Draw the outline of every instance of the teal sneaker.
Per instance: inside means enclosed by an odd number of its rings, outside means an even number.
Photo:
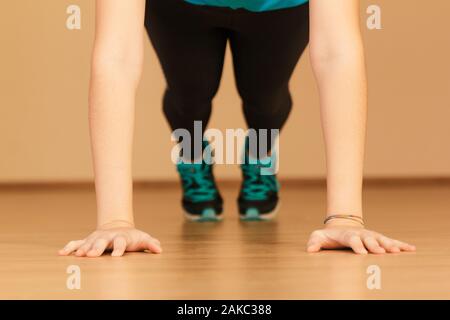
[[[212,221],[218,221],[222,219],[223,204],[223,200],[217,188],[213,173],[213,165],[207,163],[202,159],[202,163],[187,163],[179,162],[177,165],[177,170],[179,173],[182,185],[183,194],[182,201],[182,206],[185,212],[185,215],[188,220],[201,222]],[[208,142],[204,142],[204,148],[208,146]]]
[[[241,220],[248,221],[272,220],[275,216],[279,201],[278,193],[280,188],[280,185],[275,174],[269,174],[274,171],[272,166],[276,160],[276,156],[274,152],[269,158],[259,160],[254,158],[249,154],[248,139],[246,140],[244,154],[244,162],[241,166],[243,180],[240,191],[238,201],[239,212]]]

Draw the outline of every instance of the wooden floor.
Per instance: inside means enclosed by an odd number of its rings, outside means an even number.
[[[317,186],[284,188],[282,195],[282,205],[277,221],[268,223],[240,223],[237,218],[235,200],[237,188],[225,188],[223,192],[226,203],[224,222],[216,224],[198,224],[184,222],[178,204],[179,190],[173,187],[136,189],[135,206],[139,226],[161,240],[164,250],[163,255],[129,254],[123,258],[113,258],[106,256],[96,259],[57,256],[56,252],[66,241],[81,238],[94,228],[95,203],[93,191],[89,188],[60,189],[0,190],[0,299],[81,299],[130,299],[232,299],[381,299],[450,298],[450,186],[396,186],[367,187],[365,193],[366,223],[372,228],[416,245],[418,253],[358,256],[348,251],[324,252],[317,254],[307,254],[304,249],[308,235],[315,228],[320,226],[323,216],[325,195],[323,188]],[[70,290],[66,287],[67,267],[75,264],[81,268],[81,290]],[[372,264],[381,268],[381,290],[367,289],[367,269]]]

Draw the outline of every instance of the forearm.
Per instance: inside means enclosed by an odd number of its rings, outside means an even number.
[[[97,226],[102,226],[113,221],[123,221],[133,224],[132,187],[132,146],[134,122],[134,113],[135,95],[137,83],[136,75],[132,75],[127,71],[125,65],[118,63],[113,63],[109,65],[98,65],[94,62],[91,81],[89,117],[90,121],[91,142],[94,166],[97,203]]]
[[[91,69],[91,78],[89,96],[89,118],[91,143],[94,167],[97,204],[97,229],[82,240],[70,241],[58,254],[66,256],[73,253],[79,257],[100,257],[107,249],[112,249],[112,256],[122,256],[126,252],[135,252],[147,250],[154,253],[160,253],[162,249],[159,241],[134,227],[132,192],[132,152],[136,90],[142,73],[144,32],[145,0],[96,0],[96,30]]]
[[[363,49],[360,43],[354,45],[353,50],[317,61],[314,65],[314,69],[318,84],[320,96],[322,124],[326,148],[327,174],[327,215],[342,214],[362,215],[362,185],[366,124],[367,102],[367,85]]]
[[[92,56],[91,77],[89,100],[89,113],[92,153],[93,157],[96,189],[98,217],[97,222],[99,227],[114,222],[118,225],[133,225],[132,188],[132,145],[134,126],[135,95],[142,71],[143,55],[145,0],[96,0],[96,26],[94,47]]]
[[[367,103],[367,85],[362,45],[358,44],[347,52],[319,62],[315,60],[313,64],[319,87],[321,104],[321,114],[326,147],[327,169],[327,216],[339,214],[362,216],[362,193],[363,165],[365,142]],[[407,252],[415,251],[415,247],[406,243],[387,237],[379,233],[368,230],[359,222],[347,218],[341,219],[334,219],[327,222],[325,228],[312,232],[307,245],[307,251],[313,253],[321,250],[332,249],[351,248],[355,253],[360,254],[374,253],[375,254]]]

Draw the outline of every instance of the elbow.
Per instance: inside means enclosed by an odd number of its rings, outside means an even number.
[[[133,108],[134,106],[129,98],[136,94],[137,88],[139,84],[142,71],[143,60],[141,55],[137,54],[132,54],[116,53],[119,51],[94,49],[91,62],[91,71],[89,95],[89,114],[90,122],[106,112],[110,112],[110,108],[117,105],[118,100],[123,108]]]
[[[112,80],[120,79],[127,82],[137,85],[141,77],[143,65],[143,55],[140,51],[129,52],[118,50],[114,50],[94,49],[91,62],[91,75],[93,79]]]
[[[349,67],[356,66],[363,66],[365,62],[364,53],[364,49],[362,43],[358,41],[354,41],[354,42],[335,45],[330,46],[317,44],[312,43],[310,47],[310,59],[313,70],[317,72],[325,71],[336,67],[345,66]]]

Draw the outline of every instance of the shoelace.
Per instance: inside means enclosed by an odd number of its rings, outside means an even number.
[[[202,163],[204,164],[179,164],[177,167],[182,179],[184,192],[185,197],[194,202],[198,202],[209,201],[214,199],[216,195],[216,191],[211,174],[211,168],[209,165]]]
[[[279,185],[274,175],[261,175],[261,168],[266,167],[260,164],[250,164],[246,163],[241,165],[244,175],[243,189],[242,189],[244,198],[248,200],[263,200],[267,199],[267,196],[270,191],[277,192],[279,188]]]

